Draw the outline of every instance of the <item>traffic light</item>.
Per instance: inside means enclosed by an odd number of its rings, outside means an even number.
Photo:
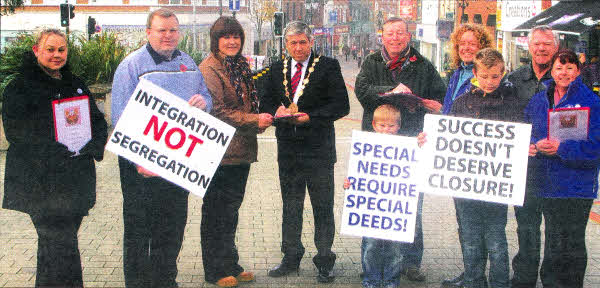
[[[274,35],[277,36],[283,36],[283,29],[284,17],[284,13],[282,12],[275,12],[274,15],[274,19],[273,23],[274,27]]]
[[[91,35],[95,33],[96,27],[95,29],[96,24],[96,20],[90,16],[88,18],[88,23],[87,30],[89,35]]]
[[[75,9],[74,5],[65,3],[60,4],[61,22],[61,26],[64,27],[68,27],[69,25],[69,19],[71,19],[75,17],[74,10]]]
[[[69,9],[69,4],[65,3],[61,3],[63,4],[60,4],[61,24],[62,27],[68,27],[69,25],[69,19],[70,14]]]

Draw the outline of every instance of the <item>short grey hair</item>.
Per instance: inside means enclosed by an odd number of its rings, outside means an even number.
[[[159,8],[159,9],[152,11],[148,16],[146,26],[147,29],[150,29],[151,27],[152,22],[155,16],[160,16],[158,17],[166,18],[175,17],[178,23],[179,22],[177,17],[173,11],[169,9],[165,8]]]
[[[305,23],[300,21],[294,21],[289,23],[288,23],[285,29],[284,36],[284,37],[287,42],[287,36],[291,35],[295,35],[304,34],[306,35],[309,41],[313,39],[312,31],[310,27]]]
[[[546,25],[540,25],[532,28],[528,35],[528,43],[531,43],[533,39],[533,35],[535,32],[539,32],[547,34],[550,33],[552,34],[555,45],[558,47],[560,46],[558,35],[550,26]]]

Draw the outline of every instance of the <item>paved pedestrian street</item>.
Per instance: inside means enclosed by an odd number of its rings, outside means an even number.
[[[338,254],[334,271],[336,278],[332,284],[319,284],[316,280],[317,271],[311,261],[316,251],[313,241],[314,223],[308,196],[305,203],[302,241],[307,248],[298,273],[282,278],[271,278],[267,276],[268,269],[279,263],[282,256],[280,250],[282,210],[276,159],[276,145],[273,127],[259,135],[259,162],[252,164],[245,198],[240,213],[236,243],[240,252],[240,263],[246,270],[256,272],[256,282],[248,284],[244,283],[239,287],[361,287],[359,275],[362,269],[360,262],[360,238],[339,235],[343,198],[342,184],[346,174],[351,131],[359,128],[362,109],[353,92],[355,77],[358,71],[355,61],[340,61],[350,95],[351,111],[347,117],[336,122],[338,157],[335,174],[336,193],[335,198],[336,234],[333,250]],[[97,200],[95,206],[84,220],[79,233],[79,245],[82,260],[85,287],[124,287],[122,241],[123,232],[122,205],[117,158],[114,154],[106,151],[104,161],[97,164]],[[425,195],[423,217],[425,245],[422,268],[427,276],[426,282],[416,283],[403,279],[400,287],[439,287],[442,279],[457,275],[462,269],[462,257],[458,241],[454,206],[451,198]],[[0,208],[0,287],[33,287],[35,282],[37,235],[29,217],[25,214]],[[177,279],[179,287],[217,287],[204,282],[200,244],[201,198],[190,195],[188,220],[183,247],[178,260],[179,273]],[[600,206],[595,206],[587,231],[588,264],[584,287],[600,287],[600,226],[596,221],[600,221]],[[512,207],[508,215],[507,235],[511,260],[517,251],[516,224]],[[0,178],[3,185],[6,151],[0,151]],[[0,187],[0,196],[4,193]]]

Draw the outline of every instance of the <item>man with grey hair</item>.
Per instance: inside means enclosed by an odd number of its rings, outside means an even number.
[[[124,226],[123,249],[123,260],[125,283],[127,288],[138,287],[142,288],[153,287],[176,287],[177,265],[176,261],[182,245],[185,226],[187,221],[188,191],[160,177],[141,166],[119,156],[120,179],[123,196],[123,218]],[[143,78],[181,98],[197,108],[209,111],[212,105],[211,98],[201,73],[192,57],[176,49],[180,38],[178,18],[170,9],[160,8],[149,14],[146,31],[148,43],[130,54],[122,61],[116,70],[112,87],[112,122],[115,126],[141,78]]]
[[[318,252],[313,261],[319,272],[317,278],[318,282],[330,282],[334,280],[332,271],[336,257],[331,249],[335,232],[333,208],[334,198],[334,166],[336,155],[334,122],[349,113],[349,99],[338,60],[318,55],[312,51],[314,40],[310,29],[307,24],[300,22],[290,22],[285,29],[285,44],[289,57],[274,63],[265,78],[261,101],[261,110],[275,116],[276,135],[278,148],[279,177],[283,203],[282,238],[281,250],[284,255],[281,263],[269,271],[268,275],[272,277],[281,277],[298,270],[305,250],[301,242],[302,218],[305,195],[307,188],[313,210],[315,229],[314,241]]]
[[[512,264],[514,273],[511,282],[512,287],[536,287],[540,255],[540,227],[542,218],[541,201],[537,196],[536,179],[527,177],[526,192],[523,206],[514,206],[517,223],[517,232],[519,247],[518,252],[513,259]],[[531,64],[522,66],[507,76],[508,80],[515,85],[520,103],[516,103],[521,110],[529,101],[531,97],[546,88],[543,83],[552,78],[550,71],[552,58],[559,48],[559,41],[556,35],[549,26],[536,26],[530,32],[528,38],[529,52],[532,58]],[[544,287],[551,286],[549,275],[544,275],[544,266],[549,264],[545,258],[540,273]],[[527,175],[536,175],[535,171],[542,168],[529,164]]]

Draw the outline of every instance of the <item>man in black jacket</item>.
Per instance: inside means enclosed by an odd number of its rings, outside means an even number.
[[[334,121],[348,114],[349,110],[349,102],[347,92],[338,61],[334,59],[314,54],[311,49],[314,42],[310,28],[303,22],[290,22],[285,31],[285,45],[290,57],[273,64],[265,80],[265,88],[261,102],[261,111],[273,114],[278,118],[289,117],[276,123],[276,134],[278,145],[278,155],[279,173],[283,204],[282,243],[281,251],[285,254],[281,263],[268,272],[270,277],[281,277],[297,270],[305,250],[301,242],[303,204],[307,187],[310,196],[315,222],[315,242],[318,252],[313,261],[319,271],[318,282],[333,282],[332,269],[337,255],[331,251],[335,229],[333,210],[334,184],[333,177],[336,158]]]

